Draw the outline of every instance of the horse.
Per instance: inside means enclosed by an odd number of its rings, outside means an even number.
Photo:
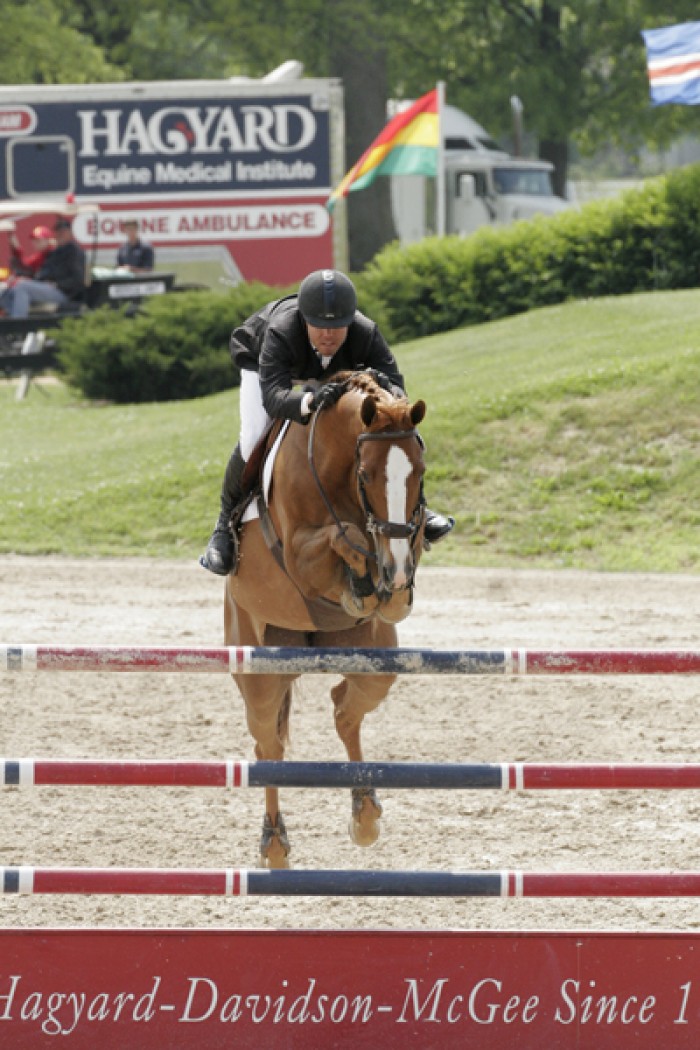
[[[274,454],[267,452],[267,497],[257,496],[259,515],[240,526],[238,566],[225,582],[224,623],[226,645],[367,648],[396,648],[396,625],[410,614],[417,566],[422,552],[425,521],[423,442],[416,428],[425,416],[426,403],[396,396],[370,372],[342,372],[333,377],[344,392],[335,404],[318,410],[307,426],[292,422],[276,437]],[[292,685],[298,674],[232,674],[245,703],[247,723],[258,760],[282,760],[288,740]],[[362,761],[361,727],[364,716],[382,704],[397,676],[393,673],[348,674],[331,691],[337,732],[350,761]],[[279,805],[279,788],[267,787],[259,866],[271,868],[289,867],[290,843]],[[377,841],[382,807],[372,787],[352,789],[351,840],[367,847]]]

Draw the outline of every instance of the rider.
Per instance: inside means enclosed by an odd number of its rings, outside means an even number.
[[[230,526],[232,511],[242,498],[241,481],[245,464],[272,418],[280,417],[307,424],[314,410],[336,402],[343,388],[329,381],[335,373],[345,370],[374,369],[387,377],[393,393],[404,397],[404,381],[395,359],[376,324],[357,310],[355,289],[349,277],[336,270],[320,270],[310,273],[301,283],[298,293],[269,303],[232,332],[230,343],[231,355],[240,372],[240,437],[226,468],[220,499],[221,511],[205,553],[199,559],[203,567],[219,575],[227,575],[233,567],[234,547]],[[427,510],[426,514],[425,539],[432,544],[451,531],[455,520]],[[293,385],[297,382],[310,379],[321,383],[313,392]]]

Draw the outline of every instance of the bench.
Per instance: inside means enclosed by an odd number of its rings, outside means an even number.
[[[71,304],[69,309],[58,310],[37,308],[25,319],[0,318],[0,370],[8,377],[19,372],[23,378],[17,393],[18,400],[26,397],[32,376],[57,365],[54,345],[46,345],[46,331],[59,327],[65,319],[79,317],[82,313],[107,305],[114,307],[127,307],[127,312],[136,310],[143,299],[174,291],[175,274],[155,272],[144,274],[94,276],[86,291],[84,303]]]
[[[6,318],[0,318],[0,345],[13,337],[24,337],[31,332],[49,329],[58,327],[66,318],[73,318],[79,316],[79,312],[42,312],[32,313],[29,317],[20,319]]]
[[[20,321],[0,322],[0,326],[11,323],[15,334],[20,334],[16,326],[24,324],[24,338],[20,350],[3,351],[0,339],[0,368],[8,378],[17,372],[21,373],[21,381],[17,390],[16,399],[21,400],[27,396],[32,377],[39,373],[56,366],[56,357],[53,345],[46,346],[46,331],[37,328],[37,320],[24,319]],[[57,318],[52,318],[50,323],[44,327],[56,327],[61,321]],[[40,322],[44,326],[44,321]]]

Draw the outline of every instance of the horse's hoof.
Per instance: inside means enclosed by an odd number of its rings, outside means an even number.
[[[340,599],[340,603],[344,611],[350,616],[356,619],[367,618],[377,611],[379,604],[379,600],[375,593],[368,596],[358,596],[353,593],[351,589],[346,588],[341,592]]]
[[[372,846],[379,839],[380,829],[380,819],[382,815],[383,809],[373,788],[355,788],[352,792],[352,818],[349,825],[349,831],[352,842],[357,845],[364,847]]]
[[[256,866],[260,869],[269,870],[276,870],[289,869],[291,866],[288,855],[274,856],[266,856],[260,855]]]
[[[260,844],[260,851],[259,868],[281,869],[290,867],[288,857],[290,851],[290,846],[284,821],[281,814],[278,814],[274,824],[267,813],[263,822],[263,831]]]
[[[351,840],[354,844],[363,847],[369,847],[375,844],[379,837],[380,833],[380,825],[378,820],[371,824],[367,825],[363,825],[353,819],[349,823],[349,832]]]
[[[413,599],[413,588],[394,592],[385,602],[380,605],[378,612],[378,618],[386,623],[394,625],[407,618],[412,609]]]

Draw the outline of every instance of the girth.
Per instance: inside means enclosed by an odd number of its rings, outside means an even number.
[[[320,631],[328,631],[345,630],[363,623],[368,618],[355,618],[346,613],[340,604],[325,598],[308,599],[294,583],[294,585],[304,602],[310,617],[316,629]],[[263,537],[275,561],[285,574],[291,580],[285,566],[282,543],[277,535],[267,506],[261,492],[257,494],[257,508]]]

